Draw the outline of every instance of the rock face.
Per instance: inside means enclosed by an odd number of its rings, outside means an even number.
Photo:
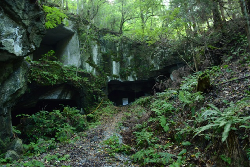
[[[39,47],[40,43],[45,32],[44,21],[45,23],[45,16],[40,7],[36,4],[26,0],[1,0],[0,15],[0,139],[7,143],[12,136],[11,107],[16,103],[16,99],[22,95],[25,91],[27,86],[27,81],[26,74],[28,70],[28,66],[23,60],[25,56],[30,56],[37,47]]]
[[[35,4],[31,4],[26,0],[2,0],[0,10],[0,21],[1,19],[0,26],[1,33],[0,42],[0,55],[1,53],[0,60],[5,61],[11,58],[14,58],[18,56],[26,56],[30,54],[39,46],[45,31],[43,24],[45,20],[43,19],[45,18],[44,14],[41,10],[40,7]]]

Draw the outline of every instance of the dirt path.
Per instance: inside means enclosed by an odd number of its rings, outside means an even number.
[[[126,167],[130,166],[132,167],[137,165],[132,164],[131,160],[125,155],[119,154],[115,154],[115,156],[109,155],[105,150],[106,146],[101,143],[109,138],[114,135],[118,136],[122,142],[122,137],[119,133],[119,129],[116,127],[121,120],[123,116],[123,111],[128,109],[125,107],[119,107],[118,109],[119,111],[112,119],[108,120],[104,123],[95,128],[91,129],[86,132],[86,136],[82,138],[74,143],[70,144],[66,144],[60,147],[45,154],[43,154],[35,158],[38,160],[40,159],[47,166],[61,166],[66,165],[64,166],[79,167],[119,167],[126,166]],[[60,157],[66,155],[71,155],[67,161],[48,161],[44,160],[44,157],[49,154],[52,155],[60,155]]]

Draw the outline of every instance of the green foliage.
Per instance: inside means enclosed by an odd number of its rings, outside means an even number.
[[[135,162],[138,162],[144,165],[155,164],[161,164],[165,165],[173,161],[172,157],[174,157],[174,155],[167,152],[157,152],[157,148],[149,147],[148,148],[139,150],[139,151],[135,153],[132,157]]]
[[[131,154],[131,147],[122,143],[120,143],[119,137],[116,135],[111,136],[109,139],[108,139],[102,142],[110,147],[107,149],[106,150],[111,154],[116,153],[120,153],[127,154],[127,155]]]
[[[192,104],[197,101],[197,102],[203,100],[204,98],[201,94],[201,92],[191,93],[187,91],[179,91],[179,96],[178,96],[180,101],[184,103],[185,104],[189,105]]]
[[[122,37],[123,36],[118,36],[111,34],[107,34],[103,37],[104,39],[105,40],[116,42],[119,41]]]
[[[184,146],[188,146],[192,144],[188,141],[183,141],[182,144]]]
[[[85,77],[89,75],[88,74],[82,70],[78,69],[74,67],[63,66],[61,62],[57,61],[56,62],[55,52],[52,50],[47,53],[41,56],[43,57],[38,61],[30,61],[32,67],[30,70],[28,78],[30,82],[33,81],[43,85],[54,85],[61,82],[70,82],[74,85],[78,87],[82,85],[90,87],[91,83],[90,84],[87,77]],[[77,71],[86,74],[83,78],[83,76],[79,75],[76,75]]]
[[[102,107],[98,108],[99,109],[94,110],[94,112],[87,115],[87,116],[90,120],[90,124],[93,123],[96,125],[96,124],[100,124],[102,120],[103,121],[109,119],[115,114],[117,113],[117,111],[114,105],[109,101],[106,101],[108,102],[104,102],[107,104],[103,104]]]
[[[23,163],[23,162],[19,165],[30,167],[45,167],[43,163],[41,161],[37,160],[32,159],[34,160],[26,162]]]
[[[20,135],[21,133],[22,132],[15,127],[17,126],[12,126],[12,132],[15,134]]]
[[[227,155],[222,154],[224,155],[220,155],[220,157],[222,160],[230,165],[231,163],[231,158],[226,156]]]
[[[250,159],[250,148],[247,148],[246,151],[248,159],[249,161]]]
[[[1,157],[0,160],[0,164],[5,163],[11,163],[12,161],[12,159],[8,158],[6,159]]]
[[[55,7],[53,7],[45,6],[44,4],[43,8],[46,14],[46,21],[45,26],[47,29],[51,29],[56,27],[57,25],[61,24],[64,19],[67,18],[67,15],[66,15],[60,11],[61,10]]]
[[[38,113],[28,116],[30,117],[24,118],[28,123],[22,133],[23,134],[27,135],[30,141],[35,141],[40,138],[47,139],[52,137],[56,137],[57,140],[62,141],[66,141],[70,139],[76,131],[81,131],[87,128],[87,122],[85,116],[80,114],[80,111],[74,108],[66,107],[65,106],[62,112],[58,110],[53,110],[52,112],[44,111],[36,112]]]
[[[182,81],[182,85],[181,85],[180,89],[186,91],[190,91],[190,92],[194,90],[196,87],[198,83],[198,79],[200,74],[200,72],[196,72],[198,73],[194,73],[194,74],[187,77],[184,77],[184,79],[186,80]]]
[[[7,166],[5,167],[14,167],[12,166],[19,167],[45,167],[45,165],[41,161],[33,159],[34,160],[24,161],[26,162],[20,161],[22,162],[16,161],[15,161],[10,164],[10,163],[5,165]]]
[[[25,144],[24,143],[24,147],[26,151],[26,155],[31,155],[35,154],[35,155],[47,152],[50,150],[55,149],[57,146],[54,138],[48,139],[50,140],[45,140],[41,138],[39,139],[35,142],[29,142],[31,143],[27,145]]]
[[[242,127],[246,127],[245,125],[249,123],[248,121],[250,118],[250,116],[241,116],[241,112],[240,111],[245,107],[249,105],[249,99],[247,98],[242,100],[241,100],[235,104],[231,103],[230,102],[230,106],[223,111],[221,111],[215,106],[211,104],[209,105],[211,109],[207,109],[203,112],[202,117],[204,118],[204,122],[208,121],[207,125],[200,127],[195,130],[196,134],[193,136],[195,136],[206,130],[213,129],[220,134],[220,131],[222,131],[222,142],[226,141],[230,131],[233,130],[237,130],[237,127],[241,126]]]
[[[49,161],[47,162],[54,161],[58,161],[56,162],[64,161],[68,160],[70,157],[70,155],[68,154],[63,155],[63,156],[57,153],[58,154],[53,155],[47,154],[44,158],[44,160]]]
[[[49,52],[43,55],[42,56],[41,60],[48,61],[58,60],[57,59],[57,57],[55,55],[55,51],[53,50],[49,50],[51,51],[47,51]]]
[[[76,128],[73,127],[68,124],[62,124],[64,125],[60,128],[58,130],[55,135],[56,139],[60,141],[60,142],[64,142],[70,139],[73,135]]]
[[[159,120],[160,124],[166,133],[167,132],[168,132],[170,128],[169,128],[168,124],[169,125],[167,122],[167,118],[164,116],[159,116]]]
[[[134,132],[134,133],[136,137],[137,146],[141,148],[152,146],[155,142],[159,140],[157,137],[154,137],[154,133],[153,132],[149,132],[145,129],[141,129],[143,130],[139,132]]]
[[[151,106],[153,112],[154,110],[155,112],[158,116],[160,116],[164,114],[169,114],[173,113],[173,112],[175,109],[172,104],[168,103],[163,100],[159,99],[159,100],[154,101]]]
[[[38,61],[34,61],[28,60],[31,65],[31,67],[28,76],[28,81],[37,83],[39,85],[47,86],[59,84],[66,83],[70,84],[79,89],[83,89],[87,91],[87,95],[86,99],[88,102],[86,108],[88,108],[92,105],[97,101],[98,97],[103,96],[103,91],[102,93],[101,88],[106,84],[105,77],[100,76],[100,77],[92,75],[92,74],[74,66],[63,66],[62,62],[56,61],[55,52],[52,50],[47,53],[47,54],[43,55],[41,59]]]
[[[142,97],[136,100],[133,104],[135,104],[145,107],[150,105],[152,100],[152,97],[150,96],[146,97]]]

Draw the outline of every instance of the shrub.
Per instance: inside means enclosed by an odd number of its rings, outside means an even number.
[[[48,139],[52,137],[55,138],[60,141],[65,141],[71,137],[72,137],[73,133],[79,131],[77,132],[84,130],[87,126],[87,122],[84,115],[81,115],[79,110],[75,109],[76,108],[65,107],[62,112],[58,110],[53,110],[52,112],[44,111],[37,112],[36,114],[30,115],[29,114],[27,118],[24,118],[26,123],[25,122],[26,125],[23,130],[22,134],[27,135],[28,139],[33,142],[39,139],[40,138],[44,139]]]

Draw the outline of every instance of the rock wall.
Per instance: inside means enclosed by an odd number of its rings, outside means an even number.
[[[92,27],[86,24],[85,27],[78,30],[79,38],[81,45],[79,47],[84,48],[81,53],[81,67],[89,72],[99,75],[103,73],[107,76],[107,80],[109,81],[113,80],[126,81],[147,80],[148,78],[156,76],[162,74],[170,75],[173,70],[177,69],[178,64],[182,63],[181,57],[168,53],[168,48],[161,48],[155,45],[148,46],[148,44],[136,41],[133,41],[127,38],[123,37],[122,38],[118,35],[113,33],[106,30],[97,30]],[[115,38],[109,37],[111,36]]]
[[[44,36],[45,32],[44,21],[45,23],[45,16],[44,14],[38,5],[34,3],[29,3],[32,1],[22,0],[1,0],[0,15],[0,139],[5,141],[6,139],[7,141],[12,137],[11,114],[11,107],[16,103],[16,99],[20,97],[25,91],[27,87],[27,81],[26,74],[28,70],[28,65],[24,61],[24,57],[32,55],[33,51],[39,46],[43,36]]]

